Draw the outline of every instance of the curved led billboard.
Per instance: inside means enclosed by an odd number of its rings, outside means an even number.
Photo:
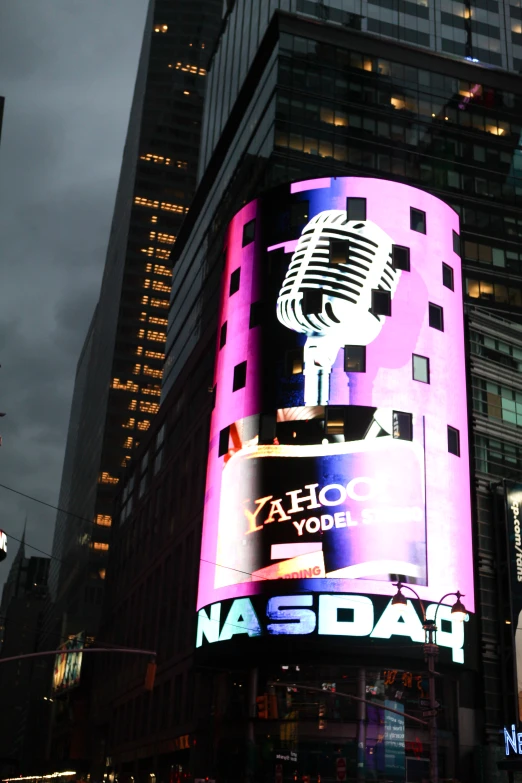
[[[306,596],[304,606],[315,593],[366,596],[392,596],[396,580],[411,584],[425,602],[438,602],[446,592],[461,590],[469,610],[474,610],[463,312],[458,216],[446,203],[416,188],[380,179],[350,177],[309,180],[280,188],[244,206],[228,227],[219,315],[214,394],[201,555],[198,601],[202,623],[210,617],[211,603],[256,596]]]

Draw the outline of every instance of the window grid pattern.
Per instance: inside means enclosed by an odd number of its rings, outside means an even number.
[[[472,397],[474,410],[491,418],[522,428],[522,392],[503,384],[493,382],[473,376],[472,381]]]
[[[486,63],[517,71],[522,61],[522,25],[517,7],[505,5],[506,20],[501,19],[498,2],[487,0],[474,4],[471,12],[465,4],[454,0],[440,0],[436,2],[400,0],[371,0],[365,4],[363,16],[361,4],[353,0],[344,0],[341,10],[338,2],[305,0],[273,0],[252,11],[248,3],[237,2],[233,5],[214,57],[208,80],[208,93],[203,124],[204,153],[200,162],[200,174],[208,163],[227,118],[229,108],[234,102],[273,12],[279,9],[318,18],[323,22],[350,27],[381,37],[392,38],[424,48],[446,53],[464,59]],[[241,65],[239,69],[233,67],[238,61]]]

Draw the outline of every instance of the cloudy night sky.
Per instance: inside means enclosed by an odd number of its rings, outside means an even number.
[[[99,291],[148,0],[13,0],[3,5],[0,32],[0,94],[6,98],[0,153],[0,410],[8,413],[0,422],[3,444],[0,450],[0,483],[52,504],[57,504],[76,364]],[[0,529],[20,539],[27,514],[27,543],[50,553],[56,512],[0,487]],[[11,537],[8,559],[0,564],[0,583],[4,581],[18,545]],[[27,554],[39,554],[28,547]]]

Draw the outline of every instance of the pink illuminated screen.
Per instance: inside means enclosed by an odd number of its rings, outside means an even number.
[[[215,400],[211,428],[197,608],[230,598],[287,591],[348,592],[388,596],[395,594],[394,580],[410,583],[426,601],[438,601],[444,593],[459,590],[466,595],[466,607],[473,612],[472,551],[461,267],[458,252],[459,216],[441,200],[407,185],[367,178],[323,179],[293,184],[246,205],[232,220],[227,236],[216,349]]]

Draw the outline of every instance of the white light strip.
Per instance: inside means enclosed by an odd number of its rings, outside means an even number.
[[[302,543],[272,544],[271,548],[271,560],[286,559],[317,552],[322,550],[322,542],[304,542]]]
[[[55,772],[50,774],[42,775],[35,775],[23,777],[19,777],[4,779],[2,779],[2,783],[10,783],[14,781],[33,780],[41,780],[50,779],[63,776],[73,776],[77,773],[73,771],[65,771],[63,772]]]
[[[401,574],[417,578],[421,577],[421,572],[419,567],[415,565],[401,561],[387,560],[379,560],[350,566],[326,573],[328,578],[361,578],[380,575]]]

